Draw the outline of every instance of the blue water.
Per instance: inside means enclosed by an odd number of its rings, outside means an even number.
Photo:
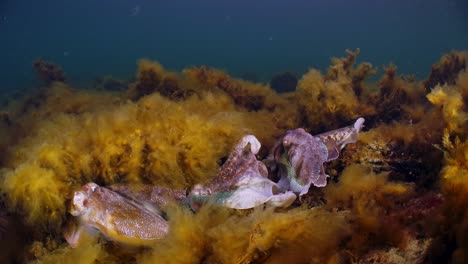
[[[360,61],[368,61],[379,68],[392,62],[396,64],[400,73],[415,74],[419,78],[423,78],[429,73],[431,64],[438,60],[441,55],[454,49],[468,49],[468,1],[464,0],[237,0],[175,0],[167,1],[149,0],[145,1],[119,0],[0,0],[0,89],[3,94],[39,85],[31,66],[33,60],[43,58],[63,66],[69,81],[77,87],[87,87],[97,76],[110,75],[121,78],[130,78],[136,72],[136,61],[140,58],[150,58],[158,61],[170,70],[179,70],[187,66],[204,64],[225,69],[233,75],[239,76],[250,71],[266,81],[275,73],[289,71],[301,74],[311,67],[323,70],[328,66],[330,57],[343,56],[345,49],[361,48]]]

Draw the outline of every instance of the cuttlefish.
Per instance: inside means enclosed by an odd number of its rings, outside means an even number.
[[[147,245],[152,243],[156,240],[163,238],[169,232],[169,226],[165,219],[155,210],[150,206],[146,206],[138,201],[124,196],[111,190],[91,182],[84,185],[80,190],[75,192],[72,200],[70,213],[78,219],[78,226],[72,225],[65,233],[65,238],[72,247],[77,245],[80,237],[83,231],[89,229],[97,229],[108,239],[126,244],[135,245]]]
[[[268,178],[268,171],[264,163],[258,160],[255,155],[259,152],[261,145],[257,138],[252,135],[245,135],[238,143],[215,177],[206,186],[198,184],[193,188],[188,197],[189,203],[193,210],[197,210],[203,204],[209,202],[235,209],[247,209],[266,204],[277,207],[287,207],[295,201],[296,195],[289,191],[282,191],[280,187]]]
[[[269,165],[271,174],[274,178],[279,179],[278,184],[283,191],[291,191],[301,196],[307,193],[311,185],[318,187],[324,187],[327,183],[327,175],[324,169],[324,163],[338,158],[340,151],[344,148],[346,144],[353,143],[357,141],[358,134],[362,127],[364,122],[364,118],[359,118],[353,125],[338,129],[314,136],[306,132],[303,128],[299,128],[289,131],[281,138],[275,144],[265,162]]]

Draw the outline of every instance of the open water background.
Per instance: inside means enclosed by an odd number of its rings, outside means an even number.
[[[33,60],[41,58],[55,62],[64,68],[68,82],[77,87],[88,87],[97,76],[112,75],[118,78],[131,78],[136,70],[136,61],[140,58],[149,58],[158,61],[171,70],[179,70],[187,66],[203,64],[225,69],[232,75],[241,76],[248,73],[256,75],[259,80],[267,82],[273,74],[288,71],[301,75],[310,67],[326,70],[330,57],[345,56],[344,49],[361,49],[360,61],[368,61],[379,68],[392,62],[396,64],[401,74],[415,74],[417,78],[425,78],[429,72],[431,64],[437,61],[441,55],[455,49],[468,49],[468,1],[464,0],[250,0],[175,0],[168,1],[144,0],[0,0],[0,93],[5,94],[17,93],[39,85],[31,65]]]

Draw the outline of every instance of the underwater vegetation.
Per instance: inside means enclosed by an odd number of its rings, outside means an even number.
[[[134,80],[117,80],[107,76],[97,80],[94,89],[80,90],[67,83],[61,68],[41,60],[33,64],[45,86],[10,103],[0,114],[0,213],[1,261],[27,263],[259,263],[417,263],[466,263],[468,256],[468,92],[467,53],[455,51],[436,61],[425,80],[399,75],[395,65],[386,66],[380,71],[369,63],[355,64],[360,51],[346,51],[346,57],[333,59],[326,73],[311,69],[298,79],[296,89],[286,93],[279,93],[269,85],[235,78],[223,71],[202,66],[171,72],[158,63],[144,59],[139,61]],[[225,163],[230,163],[230,152],[245,135],[252,135],[262,143],[260,148],[248,153],[260,168],[272,149],[276,149],[287,133],[299,128],[314,136],[351,125],[361,117],[366,120],[354,143],[346,145],[338,159],[330,159],[323,171],[328,177],[325,184],[313,185],[288,207],[259,206],[246,210],[238,210],[207,202],[195,212],[188,206],[170,202],[164,204],[162,217],[168,226],[167,232],[154,244],[131,246],[111,240],[112,234],[101,235],[84,232],[77,247],[69,246],[64,236],[74,219],[72,204],[73,194],[90,181],[110,190],[127,187],[143,196],[143,191],[134,186],[148,185],[183,191],[184,195],[198,185],[209,186]],[[278,82],[278,90],[290,90],[289,82]],[[296,155],[279,148],[278,161],[283,154]],[[379,79],[374,83],[368,78],[377,75]],[[122,221],[127,219],[124,212],[119,212]]]
[[[62,68],[50,62],[46,61],[42,59],[37,60],[32,63],[33,67],[37,73],[38,77],[42,80],[47,84],[49,84],[55,81],[65,82],[65,75],[63,72]]]

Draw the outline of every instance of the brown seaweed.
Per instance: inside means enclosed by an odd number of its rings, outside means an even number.
[[[439,62],[432,65],[431,73],[428,78],[423,83],[427,93],[428,92],[437,85],[444,85],[446,84],[451,85],[455,84],[458,74],[466,69],[467,59],[466,53],[452,51],[451,53],[444,55],[440,58]]]
[[[36,71],[40,79],[44,81],[47,85],[52,84],[50,83],[58,81],[61,82],[65,82],[65,75],[61,67],[49,62],[42,59],[37,59],[39,60],[34,61],[32,65]]]

